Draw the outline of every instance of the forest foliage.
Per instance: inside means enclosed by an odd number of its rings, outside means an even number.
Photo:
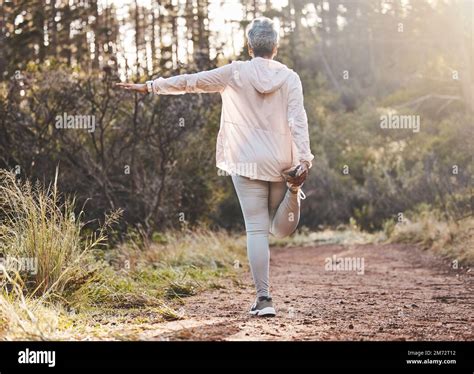
[[[231,229],[242,225],[238,203],[229,177],[220,176],[215,166],[215,145],[221,105],[219,95],[143,96],[115,90],[113,84],[124,79],[138,81],[213,68],[248,56],[244,44],[231,53],[210,25],[211,0],[130,2],[124,17],[119,1],[3,1],[0,13],[0,167],[15,171],[20,178],[50,183],[59,165],[59,190],[76,196],[77,207],[85,207],[87,221],[103,217],[105,212],[123,209],[122,232],[130,225],[151,233],[170,228],[200,226]],[[290,0],[280,8],[271,1],[241,0],[242,19],[223,18],[231,28],[228,39],[241,34],[252,17],[263,15],[279,18],[282,34],[277,59],[297,71],[302,80],[315,162],[304,188],[308,198],[303,205],[302,224],[312,229],[355,222],[362,230],[380,230],[386,222],[399,220],[407,211],[438,210],[456,221],[472,214],[473,74],[473,33],[472,4],[468,1]],[[58,117],[66,115],[93,116],[94,130],[57,128]],[[419,125],[406,128],[390,128],[393,119]]]

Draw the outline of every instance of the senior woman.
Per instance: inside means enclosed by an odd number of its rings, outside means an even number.
[[[239,61],[208,71],[152,80],[144,84],[118,83],[121,88],[138,92],[162,95],[174,95],[188,93],[220,93],[223,105],[216,149],[216,166],[232,176],[232,180],[242,209],[247,236],[247,252],[257,295],[249,314],[260,316],[275,316],[275,311],[269,289],[269,233],[280,238],[292,234],[297,227],[300,216],[300,200],[304,198],[301,187],[312,165],[313,156],[310,147],[307,118],[303,103],[302,85],[298,74],[273,59],[277,53],[278,43],[278,32],[269,18],[262,17],[252,20],[246,31],[249,53],[252,59],[245,62]]]

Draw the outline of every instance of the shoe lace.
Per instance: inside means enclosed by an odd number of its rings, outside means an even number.
[[[299,190],[298,188],[298,193],[297,193],[299,198],[302,200],[305,200],[306,199],[306,195],[305,194],[302,190],[301,187]]]

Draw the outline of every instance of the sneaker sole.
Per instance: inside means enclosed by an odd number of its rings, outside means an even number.
[[[268,316],[268,317],[277,315],[276,314],[275,309],[272,307],[267,307],[260,310],[250,311],[249,314],[257,316]]]

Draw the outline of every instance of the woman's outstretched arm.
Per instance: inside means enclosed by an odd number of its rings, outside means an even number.
[[[152,81],[151,85],[153,94],[177,95],[188,93],[203,93],[222,92],[229,82],[232,76],[232,69],[231,64],[229,64],[212,70],[191,74],[184,74],[166,78],[161,77]],[[146,84],[120,83],[116,83],[117,87],[142,93],[146,93],[149,92]]]

